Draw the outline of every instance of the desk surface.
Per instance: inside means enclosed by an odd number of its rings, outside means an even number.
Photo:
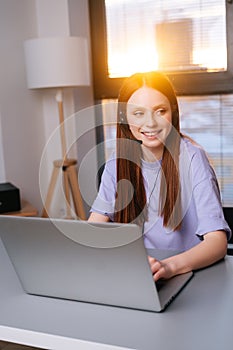
[[[1,278],[0,289],[0,339],[48,349],[89,349],[119,349],[123,348],[132,349],[194,350],[199,349],[223,350],[231,348],[233,343],[232,329],[233,319],[233,257],[228,257],[223,261],[213,266],[197,272],[189,283],[163,313],[148,312],[70,301],[27,295],[23,290],[1,242],[0,243],[0,274]]]
[[[10,212],[1,214],[1,215],[18,216],[37,216],[38,214],[38,212],[36,208],[32,206],[29,202],[23,199],[21,201],[21,210],[14,212]]]

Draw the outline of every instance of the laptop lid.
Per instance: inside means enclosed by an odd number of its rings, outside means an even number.
[[[158,291],[153,280],[147,257],[147,252],[144,246],[141,230],[136,224],[122,224],[106,223],[100,224],[84,221],[53,219],[0,216],[0,235],[7,252],[24,289],[27,293],[31,294],[95,303],[160,312],[165,308],[191,277],[192,273],[182,274],[171,279]]]

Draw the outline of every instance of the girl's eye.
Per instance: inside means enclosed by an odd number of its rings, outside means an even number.
[[[161,116],[165,114],[166,113],[166,109],[162,108],[159,109],[155,111],[156,115]]]
[[[135,116],[139,117],[144,115],[144,112],[142,111],[136,111],[132,114]]]

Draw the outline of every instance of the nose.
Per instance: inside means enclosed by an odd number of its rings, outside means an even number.
[[[155,119],[157,119],[154,111],[152,110],[148,110],[145,115],[145,122],[146,126],[151,127],[153,127],[157,125],[157,120]]]

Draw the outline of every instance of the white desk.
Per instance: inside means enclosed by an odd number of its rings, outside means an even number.
[[[112,349],[127,348],[141,350],[153,349],[172,350],[227,350],[233,347],[233,337],[232,333],[233,321],[233,257],[228,257],[223,261],[211,267],[195,273],[194,277],[163,313],[154,313],[82,303],[28,295],[24,293],[13,268],[0,241],[0,339],[48,349],[68,350],[79,349]]]

